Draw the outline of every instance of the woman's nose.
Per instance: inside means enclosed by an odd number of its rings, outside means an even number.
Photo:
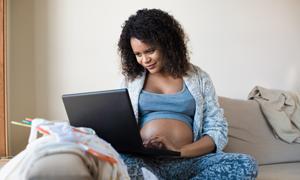
[[[147,64],[148,63],[152,60],[151,59],[148,55],[143,55],[142,59],[143,57],[143,63]]]

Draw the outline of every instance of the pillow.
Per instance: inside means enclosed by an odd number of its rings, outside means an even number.
[[[229,140],[227,145],[224,150],[224,152],[236,152],[249,154],[253,156],[257,160],[260,165],[265,164],[269,164],[289,162],[295,162],[300,161],[300,144],[295,143],[289,144],[276,138],[273,133],[271,128],[265,119],[260,109],[259,105],[256,101],[252,100],[240,100],[221,97],[219,99],[220,106],[224,109],[224,114],[227,120],[229,125],[229,129],[228,134]]]

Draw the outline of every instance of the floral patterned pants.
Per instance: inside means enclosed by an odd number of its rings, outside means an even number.
[[[257,163],[255,159],[249,155],[236,153],[211,153],[203,156],[192,158],[171,158],[161,157],[157,158],[136,156],[125,154],[120,154],[128,168],[128,172],[132,180],[133,179],[144,179],[143,174],[141,168],[144,167],[153,173],[159,179],[168,179],[172,180],[179,179],[177,180],[192,179],[194,180],[198,179],[205,180],[209,180],[213,179],[220,180],[230,179],[247,180],[256,179],[258,172],[258,167]]]

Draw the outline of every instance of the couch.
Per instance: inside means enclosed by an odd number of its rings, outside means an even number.
[[[253,100],[240,100],[223,97],[219,97],[219,101],[221,106],[224,110],[225,117],[227,118],[229,125],[229,140],[228,144],[224,150],[226,152],[237,152],[249,154],[256,158],[259,164],[259,173],[258,180],[285,180],[300,179],[300,144],[288,144],[274,137],[273,133],[260,110],[259,104]],[[71,154],[59,154],[45,157],[36,162],[28,174],[28,179],[36,180],[41,179],[73,179],[93,179],[80,158]]]
[[[300,144],[292,143],[294,144],[289,144],[275,137],[270,126],[265,119],[261,111],[258,103],[254,100],[240,100],[222,97],[220,97],[219,100],[220,105],[224,110],[224,114],[227,119],[229,126],[229,131],[228,133],[229,141],[224,150],[226,152],[238,152],[250,154],[259,162],[259,171],[258,180],[300,180]]]

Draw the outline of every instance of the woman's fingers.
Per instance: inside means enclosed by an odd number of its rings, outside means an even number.
[[[162,136],[154,136],[144,141],[143,142],[144,146],[148,148],[152,148],[165,149],[174,150],[176,149],[173,143],[166,138]]]
[[[150,143],[156,147],[157,148],[162,149],[167,147],[166,144],[167,143],[164,137],[160,137],[156,136],[157,137],[153,137],[150,141]]]
[[[157,144],[160,144],[159,147],[162,148],[175,151],[178,151],[178,147],[177,149],[176,146],[172,143],[173,142],[162,136],[158,136],[160,137],[155,137],[152,139],[150,141],[151,144],[155,144],[157,148]]]
[[[156,137],[151,137],[150,139],[146,140],[143,141],[143,145],[148,148],[161,148],[163,146],[159,139]]]

